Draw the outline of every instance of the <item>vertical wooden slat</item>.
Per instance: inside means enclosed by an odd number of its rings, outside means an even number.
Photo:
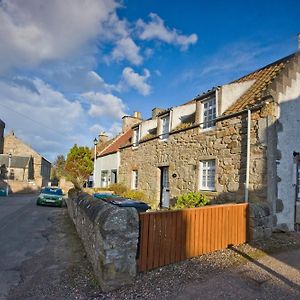
[[[171,237],[170,254],[170,263],[172,263],[176,261],[176,253],[177,237],[177,232],[176,223],[178,218],[177,217],[175,212],[171,214],[172,219],[171,226],[172,233]]]
[[[156,233],[154,239],[154,257],[153,268],[155,268],[159,267],[159,262],[161,253],[160,252],[160,245],[162,241],[161,230],[161,213],[155,215],[155,221]]]
[[[216,239],[216,209],[214,208],[212,208],[210,209],[211,213],[211,247],[210,251],[215,251],[216,247],[215,249]]]
[[[195,242],[194,251],[194,256],[198,256],[199,254],[199,238],[200,240],[199,232],[200,226],[199,219],[201,210],[197,210],[196,212],[195,210],[195,239],[194,244]]]
[[[165,233],[166,227],[166,212],[163,212],[159,214],[160,226],[160,238],[158,242],[159,249],[158,252],[158,260],[157,258],[158,263],[158,267],[164,265],[164,261],[166,254],[166,250],[167,250],[165,246],[166,242],[165,235],[166,237],[166,231]]]
[[[203,242],[202,251],[203,254],[208,253],[206,252],[207,250],[207,228],[208,226],[207,219],[208,221],[207,216],[207,211],[209,210],[205,209],[203,211],[203,240],[202,238]]]
[[[183,221],[182,211],[177,211],[176,214],[176,251],[175,260],[176,262],[181,260],[181,255],[182,243],[183,243],[182,239]]]
[[[156,233],[155,228],[155,214],[150,214],[149,223],[149,244],[148,242],[149,248],[148,252],[147,269],[149,270],[153,268],[154,264],[154,249],[155,243],[154,238]]]
[[[148,241],[149,239],[149,214],[145,214],[147,213],[140,215],[141,228],[140,235],[140,244],[139,257],[139,261],[140,271],[145,271],[147,268],[148,251],[149,245]]]
[[[207,210],[208,215],[207,213],[207,219],[208,217],[207,222],[207,246],[206,253],[212,252],[211,251],[211,233],[212,225],[211,227],[212,222],[211,215],[211,210],[209,207]]]

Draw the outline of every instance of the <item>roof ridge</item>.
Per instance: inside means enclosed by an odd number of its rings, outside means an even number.
[[[244,78],[261,71],[274,65],[278,64],[282,62],[288,61],[288,60],[293,58],[297,53],[298,52],[295,52],[291,54],[275,61],[266,65],[251,72],[243,76],[228,83],[229,84],[236,83],[236,81],[238,81]]]
[[[110,143],[103,149],[101,151],[98,155],[99,156],[103,155],[101,154],[103,153],[110,147],[115,143],[116,143],[116,141],[120,139],[120,138],[131,130],[131,128],[130,128],[124,132],[122,132],[116,136],[116,137],[112,139],[111,143]]]

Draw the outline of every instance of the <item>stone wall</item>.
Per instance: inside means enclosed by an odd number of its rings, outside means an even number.
[[[103,291],[107,291],[115,289],[127,284],[131,283],[136,274],[136,260],[139,230],[139,220],[137,211],[133,208],[121,208],[107,203],[101,200],[96,199],[85,193],[73,189],[69,191],[69,196],[66,201],[69,214],[74,223],[78,233],[82,241],[97,278]]]
[[[37,193],[39,190],[40,192],[40,187],[34,182],[24,182],[13,180],[9,180],[8,183],[6,181],[2,180],[0,180],[0,187],[5,187],[6,189],[7,183],[9,188],[9,193]]]
[[[272,233],[272,228],[273,218],[270,205],[268,203],[264,202],[265,203],[255,203],[249,205],[249,236],[250,240],[258,240],[265,239],[270,237]]]
[[[143,142],[135,149],[128,147],[121,149],[121,164],[119,170],[119,182],[131,187],[131,170],[138,170],[138,188],[146,193],[153,207],[158,206],[160,198],[160,172],[159,167],[168,166],[169,170],[170,197],[174,200],[178,195],[191,191],[199,191],[200,171],[200,160],[215,159],[216,165],[215,192],[206,192],[216,203],[223,202],[243,202],[244,198],[246,170],[247,114],[219,121],[213,129],[204,131],[198,127],[171,134],[166,142],[157,138]],[[266,155],[265,134],[259,123],[267,118],[260,110],[252,114],[251,129],[251,149],[249,198],[251,202],[266,201],[267,197]]]

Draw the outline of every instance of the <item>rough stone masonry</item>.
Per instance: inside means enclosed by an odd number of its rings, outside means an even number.
[[[84,245],[88,258],[91,263],[102,290],[107,291],[113,290],[125,285],[131,283],[136,274],[136,260],[139,230],[139,221],[138,214],[135,208],[120,208],[93,197],[85,193],[73,189],[69,191],[67,202],[68,212]]]

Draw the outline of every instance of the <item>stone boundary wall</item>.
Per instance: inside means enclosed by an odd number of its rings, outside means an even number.
[[[13,180],[9,180],[8,183],[9,189],[9,193],[36,193],[40,191],[40,187],[34,182],[26,182]],[[7,184],[7,182],[3,180],[0,180],[0,187],[5,188],[6,188]]]
[[[268,238],[271,236],[272,232],[273,217],[271,213],[271,209],[269,204],[265,202],[261,203],[250,203],[249,206],[249,235],[250,241],[253,240],[260,240]]]
[[[96,199],[86,193],[77,191],[73,189],[68,192],[67,206],[69,214],[73,222],[86,250],[87,256],[91,263],[102,290],[107,291],[113,290],[125,285],[131,283],[136,274],[136,260],[139,231],[139,218],[136,209],[132,208],[120,208],[105,202],[99,199]]]

